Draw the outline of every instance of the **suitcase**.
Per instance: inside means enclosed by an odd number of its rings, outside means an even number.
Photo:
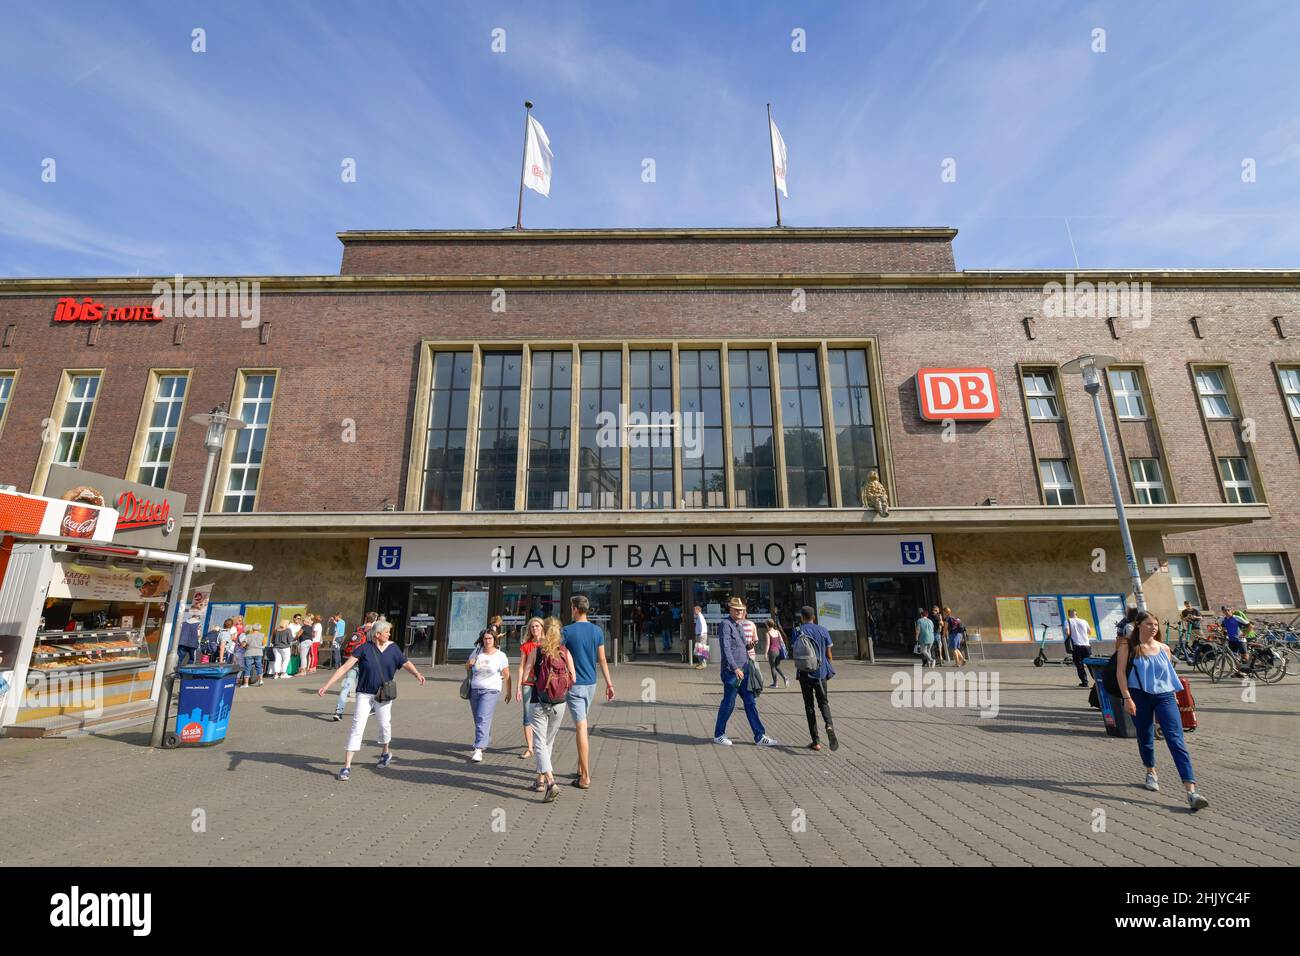
[[[1175,694],[1180,714],[1183,732],[1188,733],[1197,730],[1198,722],[1195,711],[1195,702],[1188,683],[1185,679],[1180,678],[1183,688]]]

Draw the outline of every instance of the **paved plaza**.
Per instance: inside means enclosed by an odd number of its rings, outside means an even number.
[[[622,665],[614,671],[619,700],[593,708],[593,787],[585,792],[566,785],[576,762],[571,722],[560,733],[556,765],[566,786],[553,806],[527,790],[532,762],[519,759],[522,737],[518,704],[498,708],[492,748],[481,765],[467,762],[472,727],[467,705],[456,696],[462,669],[439,666],[424,689],[403,674],[394,713],[394,763],[376,770],[377,749],[366,744],[347,783],[335,779],[349,722],[329,722],[335,699],[314,696],[328,670],[237,692],[232,730],[223,745],[157,752],[147,748],[147,728],[62,740],[0,740],[0,865],[333,864],[465,865],[520,864],[613,865],[1295,865],[1300,862],[1300,818],[1293,812],[1300,774],[1296,733],[1300,680],[1257,689],[1257,701],[1244,704],[1241,687],[1193,678],[1202,727],[1189,738],[1198,779],[1213,806],[1198,814],[1188,813],[1168,751],[1157,741],[1162,793],[1142,790],[1135,742],[1108,738],[1069,668],[996,661],[976,669],[999,675],[999,714],[982,719],[974,709],[892,707],[891,675],[912,663],[841,663],[830,695],[841,748],[810,752],[800,696],[795,686],[761,695],[761,713],[780,748],[754,748],[739,709],[730,726],[734,748],[710,742],[720,689],[715,666],[701,672],[676,666]]]

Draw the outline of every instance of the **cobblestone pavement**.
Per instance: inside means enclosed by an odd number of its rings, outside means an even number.
[[[891,675],[912,665],[898,663],[841,663],[830,693],[841,749],[811,753],[797,687],[763,693],[759,709],[780,748],[753,747],[740,709],[729,726],[734,748],[710,742],[720,691],[716,670],[625,664],[614,671],[619,699],[593,708],[593,787],[585,792],[566,786],[553,806],[527,790],[532,762],[521,760],[520,708],[514,702],[497,710],[493,747],[480,765],[467,762],[472,729],[467,705],[456,696],[461,669],[441,666],[423,689],[404,674],[394,712],[394,763],[377,770],[377,750],[367,742],[347,784],[335,779],[349,722],[330,722],[334,700],[314,697],[328,671],[237,692],[231,735],[216,748],[152,751],[141,728],[64,740],[0,740],[0,865],[372,864],[377,855],[395,864],[756,865],[770,864],[1012,865],[1300,864],[1300,817],[1294,812],[1300,772],[1296,734],[1300,681],[1257,687],[1257,701],[1244,704],[1241,687],[1193,679],[1202,727],[1189,738],[1199,782],[1213,806],[1195,815],[1188,812],[1167,749],[1156,742],[1163,792],[1143,791],[1135,741],[1108,738],[1069,668],[997,661],[976,669],[999,675],[1000,713],[985,719],[972,709],[892,707]],[[568,720],[557,745],[557,771],[576,768],[572,725]]]

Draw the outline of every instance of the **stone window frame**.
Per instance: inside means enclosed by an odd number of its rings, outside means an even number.
[[[0,378],[9,382],[8,390],[3,399],[3,404],[0,404],[0,437],[3,437],[4,427],[17,387],[21,369],[0,369]]]
[[[1178,586],[1190,586],[1195,593],[1196,600],[1192,603],[1194,607],[1199,610],[1207,609],[1204,597],[1205,591],[1200,576],[1199,566],[1195,555],[1190,553],[1172,554],[1167,555],[1170,562],[1170,579],[1171,587],[1175,593],[1175,602],[1179,611],[1182,603],[1178,599]],[[1191,577],[1175,576],[1174,565],[1175,560],[1186,560]]]
[[[1251,552],[1233,552],[1234,566],[1243,595],[1243,602],[1248,609],[1258,608],[1262,610],[1286,610],[1296,606],[1296,586],[1285,552]],[[1289,603],[1284,604],[1252,605],[1246,597],[1245,590],[1247,584],[1282,584],[1287,591]],[[1248,579],[1242,577],[1241,568],[1237,559],[1257,556],[1276,558],[1280,567],[1280,575],[1252,576]]]
[[[141,483],[140,475],[144,468],[143,457],[147,445],[153,412],[157,399],[157,390],[163,377],[184,377],[186,381],[185,393],[181,400],[180,417],[176,426],[171,460],[168,464],[167,479],[161,487],[165,489],[169,487],[174,470],[174,465],[181,432],[186,421],[185,412],[192,389],[193,368],[161,368],[149,370],[129,459],[126,480]]]
[[[1132,485],[1134,503],[1138,505],[1161,505],[1169,503],[1169,494],[1159,457],[1138,456],[1128,459],[1130,481]],[[1156,480],[1151,480],[1145,473],[1147,469],[1143,468],[1143,477],[1139,480],[1135,468],[1139,463],[1149,463],[1154,465],[1156,472]],[[1149,500],[1154,489],[1158,489],[1165,501],[1157,502],[1151,500],[1141,501],[1141,492],[1146,492]]]
[[[86,425],[77,467],[84,462],[94,428],[95,417],[103,394],[107,375],[105,368],[74,368],[62,370],[49,418],[50,424],[61,430],[61,422],[66,409],[73,382],[77,376],[98,375],[96,393]],[[41,450],[31,485],[32,493],[41,495],[51,466],[57,446],[57,430],[54,438],[45,442],[43,433]]]
[[[1247,417],[1235,381],[1231,363],[1210,359],[1203,361],[1190,361],[1187,365],[1193,394],[1211,455],[1211,462],[1224,504],[1241,503],[1232,501],[1221,470],[1221,460],[1225,458],[1244,458],[1251,487],[1257,504],[1268,504],[1268,497],[1265,485],[1255,457],[1253,443],[1243,441],[1240,448],[1220,449],[1214,440],[1215,426],[1230,422],[1236,429]],[[1198,375],[1200,371],[1215,371],[1219,376],[1224,390],[1213,394],[1225,394],[1231,413],[1229,417],[1207,416]]]
[[[1016,374],[1022,400],[1022,411],[1029,440],[1030,456],[1032,462],[1035,482],[1039,492],[1040,505],[1051,507],[1067,507],[1049,504],[1047,489],[1044,485],[1040,462],[1047,460],[1064,460],[1072,482],[1072,486],[1077,505],[1088,504],[1079,466],[1079,456],[1063,389],[1059,364],[1048,361],[1029,361],[1016,363]],[[1046,373],[1055,394],[1059,417],[1054,419],[1034,418],[1030,415],[1030,395],[1025,386],[1026,375]],[[1034,435],[1035,425],[1064,427],[1065,439],[1062,450],[1069,453],[1065,459],[1040,457]]]
[[[224,501],[238,435],[241,430],[232,429],[227,432],[217,471],[217,477],[210,492],[211,500],[205,504],[210,512],[225,514],[238,514],[255,513],[259,511],[261,494],[265,486],[262,471],[272,456],[270,451],[276,401],[279,397],[282,383],[281,369],[277,367],[251,367],[236,369],[229,407],[232,417],[241,417],[246,386],[249,376],[274,375],[275,383],[265,425],[266,433],[257,487],[254,493],[251,512],[229,512],[225,510]]]
[[[586,350],[622,351],[622,394],[625,405],[630,397],[630,353],[634,350],[668,349],[672,355],[672,409],[680,412],[680,350],[718,350],[722,366],[724,469],[726,476],[726,506],[714,510],[749,510],[736,508],[732,455],[728,349],[763,349],[769,351],[774,397],[780,390],[778,349],[813,349],[818,355],[824,422],[829,422],[829,348],[861,349],[867,352],[870,399],[880,477],[893,498],[895,489],[889,429],[889,414],[878,336],[744,338],[742,339],[701,338],[587,339],[571,337],[548,339],[510,339],[498,341],[422,339],[415,386],[417,398],[412,419],[402,510],[422,512],[422,467],[427,448],[428,405],[434,353],[472,350],[470,405],[461,512],[473,512],[478,445],[482,358],[485,352],[522,352],[521,405],[514,512],[526,512],[528,414],[523,410],[531,407],[530,371],[532,350],[572,350],[573,396],[581,393],[581,353]],[[569,507],[560,513],[582,513],[591,509],[577,509],[579,407],[574,401],[570,429]],[[783,428],[778,407],[774,414],[778,499],[776,510],[788,510]],[[630,450],[624,445],[621,464],[621,508],[608,510],[631,511]],[[674,454],[673,511],[693,510],[681,508],[682,490],[681,454]],[[862,508],[859,501],[843,501],[838,480],[830,483],[830,505],[825,510]],[[838,475],[838,456],[834,440],[827,440],[828,475]]]
[[[1121,458],[1129,462],[1125,439],[1125,423],[1150,423],[1155,435],[1156,442],[1155,455],[1161,473],[1167,504],[1178,504],[1179,498],[1169,458],[1166,452],[1167,444],[1159,415],[1157,402],[1151,388],[1145,365],[1141,363],[1117,363],[1108,368],[1105,380],[1113,417],[1116,440],[1119,446]],[[1121,417],[1110,371],[1128,371],[1135,374],[1146,415],[1142,418]],[[1136,505],[1141,503],[1138,499],[1138,489],[1130,465],[1124,470],[1131,502]],[[1134,458],[1146,458],[1151,456],[1139,455]]]

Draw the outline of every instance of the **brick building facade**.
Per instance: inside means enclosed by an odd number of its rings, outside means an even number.
[[[267,389],[263,455],[252,491],[230,497],[235,439],[228,446],[203,532],[208,553],[258,566],[248,578],[216,576],[215,599],[298,602],[354,620],[366,605],[390,611],[412,640],[463,650],[465,628],[484,607],[518,617],[598,581],[609,633],[642,649],[646,615],[673,608],[672,654],[685,649],[690,603],[714,604],[723,590],[744,590],[756,612],[786,615],[795,600],[838,614],[858,646],[909,644],[911,604],[948,603],[990,648],[1024,641],[1013,599],[1039,597],[1026,622],[1038,626],[1050,597],[1083,599],[1100,627],[1116,596],[1131,598],[1092,406],[1079,381],[1056,368],[1082,352],[1111,354],[1132,377],[1108,380],[1101,397],[1150,605],[1166,616],[1184,599],[1255,607],[1270,617],[1295,615],[1300,514],[1300,273],[1271,271],[1086,273],[956,272],[949,229],[774,229],[344,233],[339,276],[260,277],[257,320],[180,315],[157,322],[54,322],[56,303],[65,296],[130,307],[153,303],[155,279],[0,279],[1,483],[39,492],[44,466],[73,454],[89,472],[141,477],[161,378],[183,378],[182,418],[164,480],[196,502],[204,463],[200,429],[187,416],[225,402],[238,412],[250,382]],[[594,498],[578,484],[599,452],[581,445],[585,352],[610,354],[604,385],[611,395],[631,398],[640,362],[666,364],[672,410],[686,412],[683,362],[718,358],[724,464],[712,479],[720,507],[689,506],[691,465],[683,451],[641,469],[626,448]],[[526,568],[493,568],[487,543],[633,540],[644,547],[735,538],[808,545],[808,567],[599,568],[580,580],[556,566],[520,591]],[[480,465],[506,462],[509,449],[482,460],[488,355],[518,356],[521,377],[516,482],[501,479],[514,508],[482,508]],[[991,368],[1001,412],[989,421],[925,421],[918,408],[918,369]],[[860,427],[893,506],[884,518],[863,507],[835,407],[837,367],[860,355],[867,373],[855,386],[870,424]],[[1149,283],[1149,312],[1127,317],[1100,306],[1077,318],[1052,317],[1045,303],[1053,283]],[[465,354],[464,427],[433,428],[438,354]],[[546,400],[569,401],[573,412],[542,438],[527,410],[541,369],[551,376]],[[427,466],[434,432],[469,443],[459,479]],[[925,562],[912,569],[875,554],[885,539],[926,544]],[[803,362],[804,423],[792,430],[775,405],[798,396],[789,375]],[[742,434],[743,399],[772,402],[773,423]],[[545,507],[529,507],[529,487],[546,463],[558,483]],[[385,569],[376,562],[403,540],[429,564]],[[452,507],[427,510],[433,473],[451,490]],[[82,425],[68,425],[68,407],[95,380]],[[820,464],[797,463],[792,436],[817,446]],[[803,504],[804,488],[820,482],[826,500]],[[584,494],[608,507],[580,508]]]

